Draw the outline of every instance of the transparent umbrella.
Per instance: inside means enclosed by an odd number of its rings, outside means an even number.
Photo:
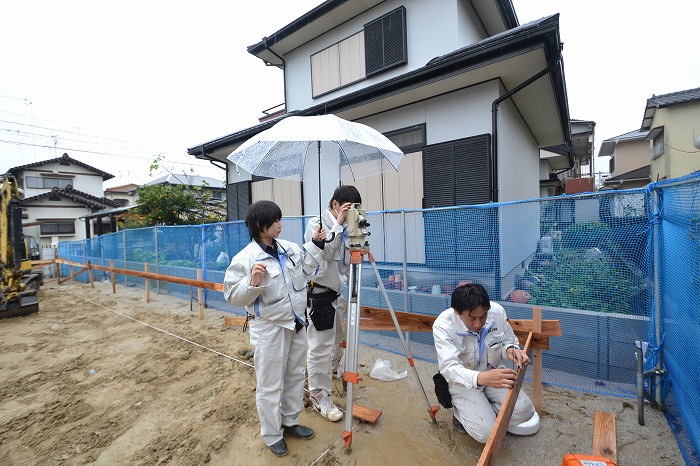
[[[363,124],[348,121],[332,115],[294,116],[285,118],[270,128],[252,137],[228,156],[229,160],[252,175],[274,178],[282,178],[305,181],[312,175],[318,180],[320,209],[319,214],[323,212],[320,190],[322,175],[336,176],[336,173],[322,174],[322,167],[335,169],[340,180],[350,178],[354,180],[392,170],[398,170],[399,163],[404,156],[403,152],[386,137],[374,129]]]

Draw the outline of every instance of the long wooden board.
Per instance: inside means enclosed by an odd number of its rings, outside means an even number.
[[[508,391],[495,422],[494,426],[481,455],[478,466],[491,466],[495,464],[497,455],[500,450],[519,392],[527,369],[527,365],[517,370],[516,386]],[[528,338],[523,349],[526,353],[530,353],[531,338]]]
[[[156,280],[187,285],[200,288],[223,292],[223,284],[221,283],[190,279],[174,276],[119,268],[107,266],[102,266],[93,264],[89,264],[89,269],[102,270],[117,274],[128,275],[152,280]],[[56,259],[56,263],[84,267],[87,265],[62,259]]]

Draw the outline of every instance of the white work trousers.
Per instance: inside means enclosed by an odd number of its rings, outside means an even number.
[[[332,329],[317,331],[311,321],[307,327],[308,345],[307,363],[308,377],[308,385],[310,393],[323,389],[329,394],[333,393],[332,372],[343,356],[344,349],[341,345],[345,338],[345,332],[344,323],[347,305],[345,297],[341,294],[333,303],[335,310],[335,323]]]
[[[470,436],[480,443],[485,444],[493,428],[498,413],[509,389],[485,387],[475,388],[467,388],[461,385],[451,384],[449,386],[455,416]],[[533,404],[527,394],[521,388],[509,424],[509,429],[532,419],[535,412]],[[536,432],[539,425],[533,430]]]
[[[254,360],[256,379],[256,405],[261,427],[261,435],[265,445],[270,446],[283,438],[283,426],[291,426],[299,424],[299,415],[304,405],[303,396],[307,342],[306,332],[303,328],[298,332],[275,325],[263,319],[257,318],[250,322],[251,342],[255,345]]]

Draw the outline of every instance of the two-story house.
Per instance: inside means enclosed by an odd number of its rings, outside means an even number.
[[[648,136],[651,165],[651,181],[655,181],[679,177],[700,170],[700,126],[700,88],[686,90],[652,97],[647,100],[641,131],[648,131]]]
[[[332,114],[369,125],[388,136],[407,154],[397,172],[351,181],[359,188],[368,211],[461,205],[535,198],[540,196],[540,165],[573,168],[570,122],[560,43],[558,14],[520,26],[511,0],[443,0],[437,9],[434,2],[422,0],[374,0],[362,1],[328,0],[247,49],[267,65],[279,67],[284,71],[285,107],[282,116],[265,117],[258,125],[190,147],[187,152],[195,157],[229,163],[225,158],[248,138],[270,127],[286,115]],[[278,202],[287,216],[314,213],[341,180],[324,174],[320,198],[317,184],[255,178],[228,163],[227,182],[229,219],[240,219],[251,202],[265,197]],[[546,160],[539,154],[542,148],[551,148]]]
[[[609,156],[609,170],[610,176],[604,180],[601,190],[616,190],[634,188],[646,186],[650,181],[650,168],[649,145],[647,138],[649,131],[636,130],[602,141],[598,156],[602,157]]]
[[[132,183],[106,188],[104,192],[104,197],[114,201],[123,206],[138,204],[138,195],[137,191],[138,185]]]
[[[117,207],[117,203],[104,197],[103,182],[114,177],[113,175],[71,158],[67,153],[60,157],[11,168],[8,172],[13,174],[18,181],[18,186],[23,190],[24,196],[20,203],[23,210],[23,226],[25,235],[36,237],[42,247],[54,247],[60,241],[80,240],[90,236],[90,231],[96,231],[97,227],[94,222],[86,221],[85,216],[101,210]]]

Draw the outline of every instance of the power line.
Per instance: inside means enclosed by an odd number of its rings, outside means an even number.
[[[36,144],[19,142],[16,141],[0,140],[0,143],[11,144],[23,146],[31,146],[73,152],[79,152],[100,155],[105,155],[119,157],[153,161],[154,158],[136,156],[132,155],[113,153],[87,150],[49,145]],[[190,166],[191,167],[202,167],[200,165],[184,162],[172,161],[168,160],[167,163]]]

